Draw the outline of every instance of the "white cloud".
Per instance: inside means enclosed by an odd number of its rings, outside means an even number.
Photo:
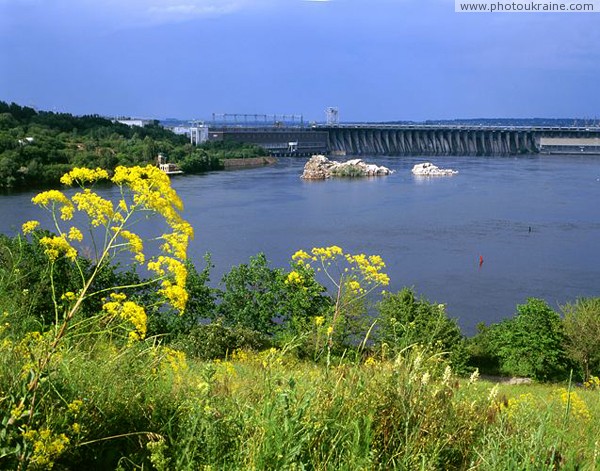
[[[244,10],[262,8],[274,3],[278,0],[59,0],[53,5],[67,9],[74,13],[83,12],[98,20],[120,27],[131,25],[141,25],[169,23],[186,21],[201,18],[221,16]],[[36,0],[15,0],[22,2],[31,2]]]

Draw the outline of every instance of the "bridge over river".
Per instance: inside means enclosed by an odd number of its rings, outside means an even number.
[[[341,155],[508,155],[534,153],[600,154],[600,127],[465,126],[457,125],[385,124],[358,123],[337,125],[315,125],[308,127],[259,127],[245,126],[209,127],[209,139],[254,143],[265,148],[273,155],[309,155],[317,153]]]

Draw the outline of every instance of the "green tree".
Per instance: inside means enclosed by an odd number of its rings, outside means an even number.
[[[598,374],[600,371],[600,298],[583,298],[578,300],[573,304],[566,304],[562,309],[564,316],[564,327],[566,338],[565,348],[570,357],[582,368],[584,376],[584,380],[588,380],[591,374]]]
[[[552,310],[544,300],[529,297],[526,304],[518,305],[516,316],[491,327],[491,344],[500,362],[500,370],[505,374],[530,377],[541,380],[559,379],[566,378],[570,365],[564,346],[566,340],[562,321],[558,313]]]
[[[417,298],[412,288],[404,288],[395,294],[387,293],[377,306],[380,318],[380,323],[378,335],[378,344],[380,349],[387,350],[394,355],[409,346],[416,344],[421,344],[435,351],[448,352],[450,360],[457,371],[463,371],[466,359],[464,339],[460,329],[455,320],[448,317],[443,304],[432,303],[423,298]]]
[[[249,263],[235,267],[223,277],[222,282],[226,289],[220,294],[221,300],[217,310],[217,316],[222,319],[225,325],[238,325],[270,335],[286,330],[299,333],[307,323],[330,305],[330,301],[324,294],[325,288],[314,280],[314,271],[305,267],[294,266],[295,280],[301,281],[289,283],[289,276],[281,269],[269,268],[267,259],[263,252],[251,258]]]

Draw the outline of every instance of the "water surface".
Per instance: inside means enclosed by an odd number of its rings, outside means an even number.
[[[457,176],[425,179],[413,177],[409,169],[425,159],[413,157],[375,157],[366,159],[396,170],[394,175],[369,179],[340,179],[307,183],[299,178],[306,159],[282,159],[274,166],[173,178],[173,184],[185,203],[185,217],[195,226],[196,238],[190,246],[190,256],[199,261],[205,252],[211,252],[216,267],[212,275],[215,281],[233,265],[246,262],[250,256],[263,250],[274,266],[287,266],[290,257],[296,250],[336,244],[348,251],[382,255],[388,266],[392,290],[411,285],[430,300],[447,304],[448,313],[456,318],[467,333],[472,333],[478,321],[493,322],[514,314],[516,305],[531,297],[542,297],[554,307],[581,296],[600,296],[600,156],[532,156],[528,157],[449,157],[427,158],[436,165],[459,170]],[[0,232],[13,235],[25,220],[40,218],[41,211],[30,204],[31,192],[0,196]],[[105,194],[115,195],[114,191],[104,189]],[[483,256],[484,264],[479,267],[479,256]]]

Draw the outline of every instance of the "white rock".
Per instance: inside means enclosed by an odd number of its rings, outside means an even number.
[[[386,167],[368,164],[359,159],[352,159],[345,162],[331,161],[322,155],[315,155],[306,163],[302,177],[304,179],[324,179],[339,175],[343,176],[347,172],[354,176],[373,176],[388,175],[394,172]]]
[[[412,174],[420,176],[449,176],[457,174],[459,172],[451,169],[441,169],[429,162],[413,165]]]

